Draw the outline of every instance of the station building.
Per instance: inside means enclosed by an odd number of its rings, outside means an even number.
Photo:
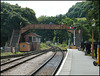
[[[39,50],[40,49],[41,36],[38,35],[36,33],[29,33],[27,34],[24,37],[25,38],[25,42],[22,42],[20,43],[19,48],[20,48],[20,51],[26,51],[26,49],[27,49],[27,51],[34,51],[34,50]],[[25,48],[27,48],[25,49]]]

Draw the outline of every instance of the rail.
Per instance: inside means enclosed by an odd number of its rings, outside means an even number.
[[[52,76],[56,74],[64,58],[64,55],[63,50],[62,50],[59,48],[61,51],[63,55],[62,54],[62,58],[59,64],[56,68],[52,74]]]
[[[22,59],[23,58],[28,57],[28,56],[37,54],[43,52],[43,50],[41,51],[36,51],[38,50],[34,51],[29,53],[27,53],[23,55],[19,58],[9,61],[7,61],[3,63],[0,64],[1,66],[15,61],[18,60]]]
[[[52,67],[48,67],[49,64],[50,64],[50,60],[52,64],[52,60],[54,60],[57,57],[57,53],[60,53],[58,51],[56,51],[57,47],[56,46],[55,53],[49,58],[40,66],[35,71],[30,74],[31,76],[33,76],[33,75],[40,75],[40,73],[43,70],[43,68],[45,68],[47,64],[47,68],[46,68],[47,70],[45,70],[45,74],[43,74],[43,75],[49,75],[49,74],[47,74],[50,68],[52,68]],[[61,53],[62,53],[62,56],[60,61],[58,61],[58,64],[56,64],[56,67],[54,65],[55,69],[53,71],[52,74],[50,74],[50,75],[52,75],[52,76],[55,75],[59,68],[64,58],[64,54],[63,51],[60,49]],[[48,63],[49,63],[49,64]],[[48,69],[47,68],[48,68]],[[44,73],[44,72],[43,72]],[[39,74],[38,74],[39,73]],[[41,75],[42,75],[42,74]]]
[[[33,53],[32,52],[31,50],[30,52],[21,54],[15,54],[13,55],[1,56],[1,59],[12,58],[21,56],[25,56],[25,55]],[[46,51],[51,49],[50,47],[49,49],[41,50],[42,51]],[[38,51],[40,50],[36,50],[34,51]]]
[[[2,65],[1,68],[0,72],[2,73],[12,68],[14,68],[14,67],[26,62],[32,59],[44,54],[49,51],[45,51],[45,52],[40,53],[35,56],[27,58],[28,59],[21,60],[22,58],[19,59],[6,64]],[[5,68],[5,66],[8,66],[6,65],[11,65],[9,66]],[[24,56],[23,58],[25,58]],[[18,62],[18,60],[19,60],[19,61]],[[14,64],[15,63],[17,64]]]
[[[29,75],[33,76],[34,75],[44,66],[56,55],[56,51],[51,57],[47,59],[44,63],[33,72]]]
[[[29,55],[26,55],[18,58],[14,60],[12,60],[6,63],[2,64],[1,65],[1,72],[0,70],[1,74],[3,74],[10,70],[11,69],[12,69],[21,64],[26,63],[28,63],[26,62],[37,57],[46,53],[50,51],[51,51],[55,52],[51,55],[53,56],[51,56],[46,60],[44,60],[46,61],[41,64],[37,66],[39,66],[39,67],[34,69],[34,72],[29,73],[29,75],[36,75],[40,74],[41,76],[46,70],[47,74],[45,75],[55,75],[59,68],[62,62],[64,57],[64,53],[62,49],[61,51],[61,49],[57,47],[52,47],[51,45],[51,48],[46,50],[46,51],[41,50],[43,51],[38,51],[37,53],[37,51],[33,53],[32,51]],[[50,72],[49,70],[50,68]]]

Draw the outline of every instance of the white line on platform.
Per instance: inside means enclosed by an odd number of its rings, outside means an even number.
[[[61,73],[61,69],[62,69],[65,62],[67,58],[69,53],[69,48],[67,51],[67,54],[62,63],[61,66],[56,74],[57,75],[59,75],[60,71]]]

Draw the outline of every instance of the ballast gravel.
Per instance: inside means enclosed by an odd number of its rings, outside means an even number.
[[[53,53],[52,51],[51,51],[47,53],[35,58],[24,63],[20,65],[16,66],[16,67],[2,73],[0,74],[3,75],[29,75],[37,68],[47,59],[54,54]]]

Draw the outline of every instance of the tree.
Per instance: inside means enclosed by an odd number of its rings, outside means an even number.
[[[1,2],[1,36],[2,34],[1,39],[1,46],[4,46],[5,44],[5,42],[10,41],[10,40],[12,33],[13,29],[20,29],[20,22],[22,22],[22,27],[28,25],[29,24],[38,23],[38,22],[36,18],[35,13],[32,9],[28,8],[21,8],[18,4],[14,5],[8,4],[10,3]]]

